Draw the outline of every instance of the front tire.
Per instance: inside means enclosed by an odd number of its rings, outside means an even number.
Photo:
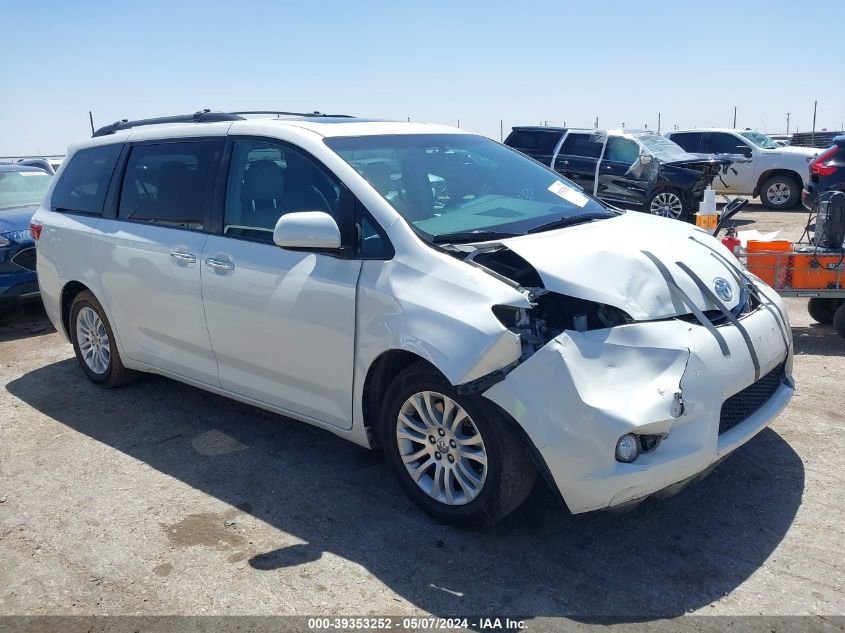
[[[839,299],[817,297],[809,299],[807,308],[810,316],[819,323],[825,325],[832,325],[835,313],[841,302]]]
[[[646,211],[654,215],[673,219],[688,222],[690,221],[690,211],[679,191],[667,188],[655,190],[646,202]]]
[[[76,357],[82,369],[91,381],[108,388],[116,387],[129,383],[137,377],[137,372],[125,368],[119,354],[112,329],[101,305],[90,291],[83,291],[76,295],[71,306],[69,330]]]
[[[783,175],[775,175],[765,180],[761,186],[759,194],[762,203],[766,207],[772,210],[787,210],[792,209],[800,202],[801,187],[794,177]]]
[[[389,463],[402,488],[419,507],[442,523],[464,527],[482,527],[500,520],[517,508],[529,494],[536,480],[536,472],[527,449],[498,408],[478,395],[461,395],[436,371],[424,362],[407,368],[398,374],[387,390],[380,428],[381,441]]]

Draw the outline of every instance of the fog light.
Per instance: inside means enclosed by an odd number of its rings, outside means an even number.
[[[639,443],[636,436],[632,434],[626,434],[619,439],[616,446],[615,456],[618,461],[622,462],[629,463],[635,460],[639,453]]]

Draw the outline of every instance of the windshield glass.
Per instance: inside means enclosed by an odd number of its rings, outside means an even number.
[[[739,133],[745,138],[761,148],[768,149],[776,149],[780,147],[776,142],[764,134],[752,131],[744,131]]]
[[[5,209],[28,206],[32,206],[40,204],[51,181],[52,176],[46,172],[41,170],[31,171],[0,171],[0,209]]]
[[[573,184],[536,162],[485,137],[465,134],[430,135],[415,134],[328,138],[325,142],[371,184],[401,215],[427,238],[436,241],[467,242],[523,234],[532,229],[569,216],[589,216],[590,220],[614,216],[612,212]]]
[[[680,146],[662,135],[650,132],[646,133],[635,133],[634,136],[648,151],[653,156],[663,162],[681,161],[688,160],[695,160],[700,157],[687,152]]]

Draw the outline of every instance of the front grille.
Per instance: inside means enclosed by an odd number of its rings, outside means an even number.
[[[21,250],[12,257],[11,261],[22,268],[35,272],[36,270],[36,249],[32,247]]]
[[[726,400],[723,404],[721,410],[719,428],[720,435],[741,423],[761,408],[775,393],[782,381],[785,371],[785,365],[782,363],[759,380]]]

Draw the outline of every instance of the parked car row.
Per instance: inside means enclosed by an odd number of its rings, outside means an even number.
[[[739,157],[717,156],[703,156],[689,153],[659,134],[650,131],[592,130],[539,127],[515,127],[504,143],[549,166],[587,192],[616,207],[645,211],[661,216],[690,222],[706,188],[719,173],[724,173]]]
[[[626,206],[630,202],[619,183],[627,180],[647,208],[670,182],[696,193],[725,159],[690,155],[661,135],[557,130],[544,165],[489,139],[444,126],[311,115],[252,118],[243,113],[200,113],[181,117],[116,123],[74,147],[32,220],[43,302],[51,322],[70,340],[84,375],[104,388],[127,384],[140,372],[157,373],[327,429],[365,447],[381,447],[400,485],[418,506],[444,522],[460,525],[490,524],[519,507],[540,475],[575,513],[633,505],[658,492],[675,493],[761,431],[793,395],[791,328],[781,299],[710,236],[681,222],[618,209],[583,191],[592,191]],[[578,184],[551,169],[559,164]],[[682,212],[691,199],[678,192]]]
[[[39,298],[39,290],[36,275],[36,250],[34,241],[30,231],[30,221],[37,207],[41,202],[52,180],[51,173],[42,168],[16,164],[0,165],[0,309]]]
[[[808,167],[818,151],[808,148],[782,146],[761,133],[748,130],[711,129],[679,130],[661,135],[651,131],[589,130],[527,126],[514,127],[504,143],[551,167],[577,184],[585,191],[611,204],[691,222],[706,187],[710,186],[721,194],[759,197],[764,205],[773,210],[790,209],[800,202],[801,191],[808,178]]]

